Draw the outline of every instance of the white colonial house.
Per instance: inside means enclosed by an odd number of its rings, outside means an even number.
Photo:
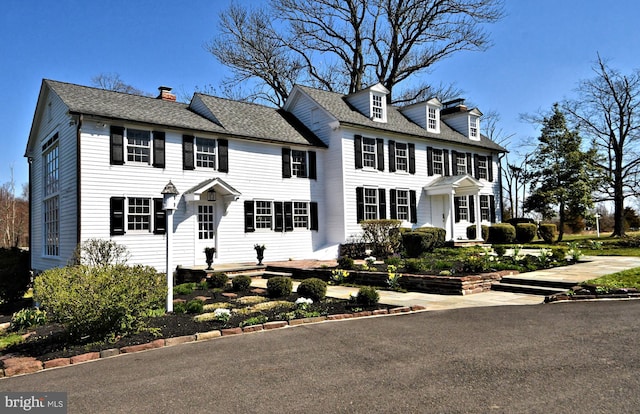
[[[177,102],[170,89],[162,87],[156,99],[48,80],[43,81],[26,150],[30,166],[30,244],[34,271],[67,265],[77,244],[92,238],[109,239],[126,246],[131,254],[130,262],[151,265],[164,272],[167,231],[172,232],[173,261],[176,265],[193,266],[205,263],[204,247],[216,247],[215,263],[249,262],[255,258],[254,244],[266,245],[265,260],[336,257],[339,244],[361,232],[360,220],[385,218],[400,219],[405,227],[437,226],[445,229],[449,240],[466,239],[467,226],[493,223],[501,218],[498,156],[506,150],[480,133],[481,111],[466,108],[461,100],[442,104],[436,99],[401,108],[387,104],[388,91],[379,84],[349,96],[296,85],[283,110],[195,93],[189,105]],[[169,230],[161,192],[170,181],[178,191],[178,204]]]

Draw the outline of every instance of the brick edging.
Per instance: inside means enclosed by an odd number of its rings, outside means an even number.
[[[46,361],[41,361],[33,357],[11,357],[3,359],[3,367],[0,371],[0,378],[22,375],[50,369],[73,365],[96,360],[110,358],[116,356],[166,347],[193,342],[205,341],[228,336],[299,326],[306,324],[351,319],[355,318],[393,315],[423,311],[427,309],[423,306],[417,305],[370,311],[365,311],[354,313],[295,319],[287,321],[272,321],[256,325],[210,331],[191,335],[154,340],[147,343],[103,350],[98,352],[91,352],[70,357],[58,358]]]

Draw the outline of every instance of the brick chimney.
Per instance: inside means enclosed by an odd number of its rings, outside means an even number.
[[[170,87],[164,86],[160,86],[159,88],[158,86],[159,94],[156,99],[159,99],[169,101],[176,101],[176,95],[171,93],[172,88]]]

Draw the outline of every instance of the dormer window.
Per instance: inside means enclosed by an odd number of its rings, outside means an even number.
[[[475,116],[470,116],[469,119],[469,137],[472,139],[479,139],[479,117]]]
[[[371,114],[372,120],[380,122],[386,122],[386,98],[383,94],[372,93],[371,98]]]

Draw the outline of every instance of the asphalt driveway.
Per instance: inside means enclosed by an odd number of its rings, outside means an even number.
[[[550,413],[637,412],[640,405],[640,346],[640,300],[460,309],[316,324],[192,343],[0,380],[0,391],[65,391],[69,393],[70,413],[417,413]]]

